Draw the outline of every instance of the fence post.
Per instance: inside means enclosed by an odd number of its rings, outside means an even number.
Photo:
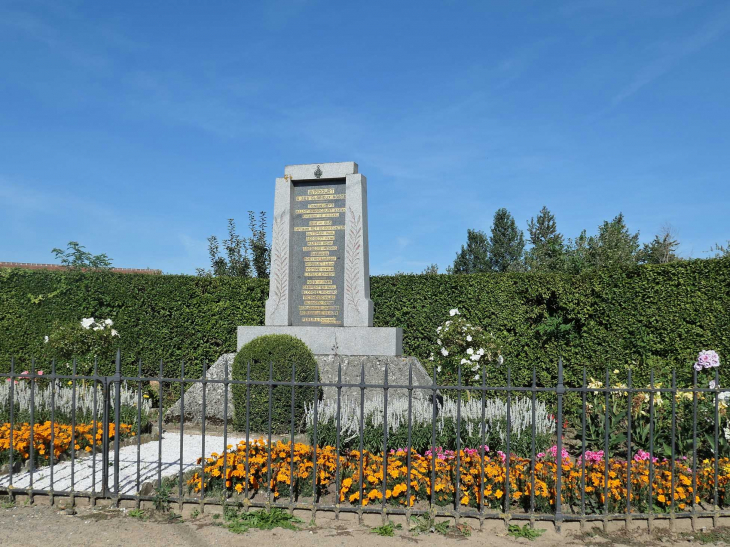
[[[100,378],[102,385],[102,402],[103,406],[102,419],[102,462],[101,466],[102,480],[102,486],[101,491],[103,497],[108,497],[109,493],[108,477],[109,473],[109,424],[110,408],[109,385],[109,378],[105,376]]]
[[[114,417],[115,430],[114,433],[114,449],[115,453],[114,464],[114,488],[116,496],[116,506],[119,507],[119,493],[120,455],[120,433],[119,429],[121,424],[121,406],[120,402],[121,398],[121,360],[120,351],[118,348],[116,356],[116,371],[113,380],[115,384]]]
[[[565,392],[565,388],[563,384],[563,366],[562,357],[559,357],[558,368],[558,377],[556,390],[557,398],[557,428],[556,461],[557,465],[556,474],[555,522],[555,526],[556,532],[561,533],[561,527],[563,516],[561,511],[562,485],[562,451],[563,445],[562,441],[563,429],[563,396]]]

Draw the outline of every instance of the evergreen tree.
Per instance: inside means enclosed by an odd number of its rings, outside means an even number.
[[[499,272],[512,271],[519,271],[524,269],[523,256],[525,243],[523,231],[519,230],[512,215],[504,208],[499,208],[495,214],[488,247],[489,253],[489,264],[492,270]]]
[[[453,267],[447,268],[447,273],[462,274],[485,272],[490,270],[490,266],[488,257],[489,251],[489,247],[487,235],[482,231],[468,229],[467,234],[467,241],[466,246],[462,245],[461,250],[457,255],[454,261]]]
[[[525,262],[529,270],[540,271],[560,271],[564,269],[565,247],[562,234],[558,232],[554,215],[549,210],[546,206],[542,206],[536,220],[532,217],[528,223],[529,242],[533,247],[525,254]]]
[[[645,243],[639,254],[638,262],[648,264],[662,264],[680,260],[675,251],[680,244],[675,238],[671,226],[668,225],[663,227],[660,233],[649,243]]]
[[[599,227],[598,235],[587,237],[585,229],[576,240],[569,240],[566,253],[566,265],[569,272],[576,273],[608,267],[627,266],[636,264],[640,257],[639,233],[630,233],[625,223],[623,214],[619,213],[612,221],[605,221]]]
[[[624,221],[623,213],[619,213],[611,222],[605,221],[599,228],[599,232],[597,236],[589,238],[588,244],[589,250],[589,256],[592,267],[597,269],[609,266],[628,266],[637,263],[639,247],[639,231],[631,235]]]

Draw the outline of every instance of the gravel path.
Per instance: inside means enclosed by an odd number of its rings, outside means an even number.
[[[120,449],[120,491],[124,494],[137,494],[137,484],[156,481],[159,473],[164,477],[179,474],[181,459],[183,473],[195,467],[197,459],[202,456],[202,435],[187,434],[183,435],[183,445],[181,454],[179,433],[175,432],[163,433],[160,458],[159,454],[160,442],[154,441],[140,445],[140,453],[139,480],[137,473],[137,445],[129,446]],[[51,485],[51,470],[48,466],[37,469],[33,474],[33,488],[51,490],[60,492],[73,490],[79,492],[101,491],[102,479],[102,456],[97,453],[95,465],[92,456],[76,459],[73,469],[69,460],[53,466],[53,485]],[[224,449],[222,436],[214,435],[205,435],[205,452],[207,457],[213,452],[221,453]],[[13,474],[12,486],[16,488],[26,488],[30,487],[31,475],[28,471]],[[246,437],[229,436],[227,440],[229,445],[234,445]],[[7,486],[10,482],[10,475],[0,476],[0,485]],[[110,489],[113,488],[113,469],[110,465],[109,472]],[[110,455],[110,463],[114,461],[114,451]],[[94,466],[96,483],[94,489]]]

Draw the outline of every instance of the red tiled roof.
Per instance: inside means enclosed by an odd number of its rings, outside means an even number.
[[[57,264],[43,264],[33,263],[11,262],[0,262],[0,268],[18,268],[34,270],[54,270],[61,271],[69,269],[68,267]],[[159,275],[163,272],[157,269],[125,268],[110,268],[109,271],[116,273],[135,273]]]

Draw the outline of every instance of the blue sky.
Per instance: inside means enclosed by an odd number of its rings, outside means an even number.
[[[677,231],[683,256],[703,257],[713,244],[730,239],[730,5],[727,1],[607,0],[468,2],[356,2],[313,1],[221,2],[146,2],[0,1],[0,261],[53,262],[51,249],[76,239],[94,253],[107,253],[118,267],[156,267],[168,273],[190,273],[207,264],[207,236],[225,236],[226,218],[234,217],[244,233],[249,209],[272,212],[274,180],[288,164],[355,160],[368,179],[371,272],[419,271],[434,261],[443,269],[452,261],[470,227],[488,231],[496,208],[508,207],[522,229],[544,204],[555,213],[560,231],[571,238],[622,212],[646,242],[667,222]]]

